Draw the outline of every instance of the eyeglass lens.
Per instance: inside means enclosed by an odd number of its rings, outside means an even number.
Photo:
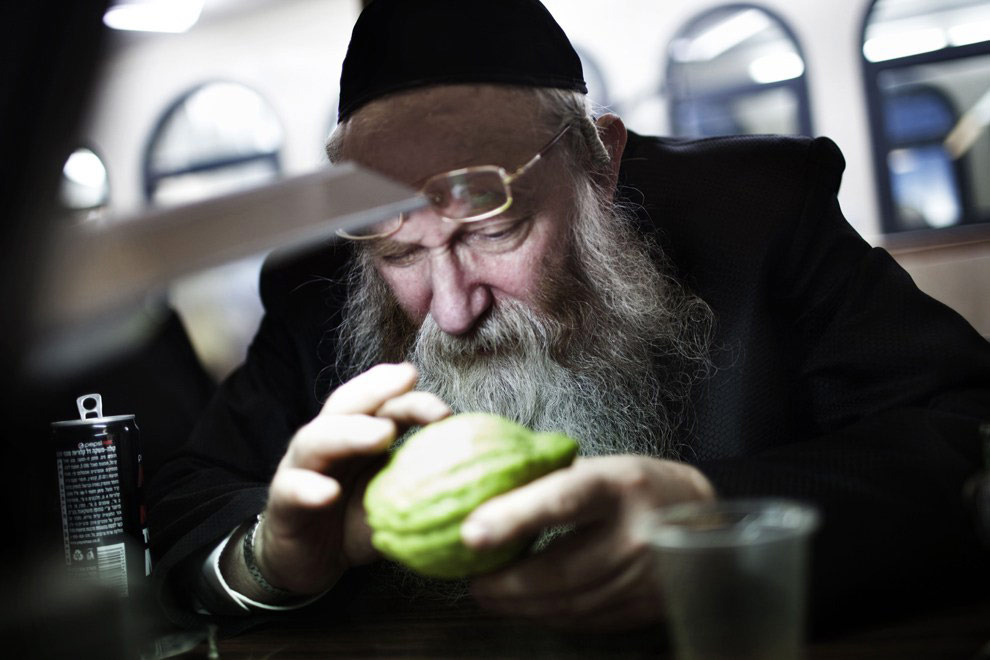
[[[424,185],[423,191],[439,214],[448,219],[457,220],[467,219],[486,214],[499,209],[507,203],[509,193],[503,179],[502,173],[496,168],[485,167],[432,178]]]

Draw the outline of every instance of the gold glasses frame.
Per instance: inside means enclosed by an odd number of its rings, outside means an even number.
[[[502,213],[511,207],[513,200],[511,184],[529,170],[548,153],[574,124],[567,123],[533,157],[511,172],[500,166],[494,165],[483,165],[460,168],[437,174],[428,178],[420,188],[420,192],[426,196],[431,206],[443,221],[459,224],[467,224],[491,218]],[[470,214],[460,217],[452,217],[443,214],[445,209],[441,206],[443,200],[438,198],[436,194],[432,196],[425,192],[436,182],[463,177],[469,174],[493,173],[498,176],[501,182],[505,199],[499,206],[476,214]],[[385,238],[397,232],[405,222],[406,214],[401,214],[392,221],[396,225],[382,232],[361,235],[353,234],[341,228],[336,231],[338,236],[351,240],[368,240]]]

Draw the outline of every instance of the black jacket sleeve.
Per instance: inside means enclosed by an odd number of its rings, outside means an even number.
[[[342,249],[329,248],[286,263],[276,257],[270,258],[262,277],[262,299],[266,312],[244,362],[219,388],[187,442],[172,460],[162,467],[148,487],[150,543],[153,557],[153,588],[171,620],[182,625],[194,625],[201,619],[191,612],[188,590],[195,590],[196,583],[183,578],[195,573],[188,567],[200,562],[230,531],[262,510],[266,501],[268,484],[294,432],[316,415],[334,381],[333,348],[334,329],[339,321],[339,303],[346,258]],[[242,622],[228,622],[230,630],[246,625]]]

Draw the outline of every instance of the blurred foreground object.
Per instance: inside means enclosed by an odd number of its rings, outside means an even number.
[[[138,426],[133,414],[104,416],[101,394],[94,393],[76,397],[79,419],[56,421],[51,424],[55,456],[66,571],[71,580],[94,582],[126,598],[151,575],[151,559],[147,544],[148,534],[142,489],[144,477]]]
[[[0,70],[4,79],[0,91],[0,144],[4,156],[0,165],[0,298],[4,301],[4,319],[0,333],[0,371],[5,395],[0,399],[0,411],[5,421],[5,461],[13,467],[3,478],[4,526],[10,531],[0,552],[11,577],[3,582],[8,599],[19,593],[22,581],[32,590],[28,571],[20,570],[22,562],[36,562],[44,540],[39,540],[42,515],[41,503],[28,496],[45,473],[46,443],[30,434],[31,420],[24,410],[36,401],[25,386],[20,369],[31,336],[25,319],[38,274],[39,255],[47,240],[58,205],[58,191],[63,168],[98,69],[105,33],[100,21],[107,4],[101,0],[84,0],[68,3],[57,0],[38,0],[27,3],[0,3]]]
[[[98,225],[82,224],[61,228],[52,238],[44,255],[39,292],[31,311],[36,346],[29,364],[33,372],[46,375],[83,366],[87,359],[101,359],[107,350],[119,350],[134,319],[134,312],[150,294],[161,293],[169,282],[186,274],[272,249],[297,249],[331,240],[337,228],[354,228],[421,207],[426,201],[411,189],[348,162],[335,167],[211,199],[166,209],[149,211],[137,217]]]

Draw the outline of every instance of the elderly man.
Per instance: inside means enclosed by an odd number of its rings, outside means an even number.
[[[842,218],[836,200],[843,162],[831,141],[790,138],[736,138],[683,142],[635,136],[613,114],[589,115],[578,58],[553,19],[536,0],[374,1],[356,25],[341,78],[341,120],[327,147],[331,160],[352,160],[425,191],[431,206],[359,231],[314,254],[267,270],[261,283],[267,314],[245,364],[227,381],[183,453],[152,484],[152,533],[160,592],[178,621],[185,606],[224,616],[296,608],[352,588],[341,579],[353,568],[376,562],[361,504],[365,485],[403,430],[467,410],[495,411],[538,429],[562,429],[579,439],[583,456],[574,465],[490,501],[471,514],[460,530],[466,545],[491,548],[562,524],[573,528],[538,552],[472,583],[473,597],[494,611],[585,627],[635,627],[663,617],[652,560],[632,529],[637,514],[668,503],[746,495],[788,496],[814,502],[825,516],[815,548],[814,602],[863,603],[931,592],[948,568],[973,566],[979,550],[963,504],[962,484],[980,467],[976,425],[990,414],[990,346],[956,314],[920,293],[885,252],[868,247]],[[178,601],[182,584],[191,587],[194,601]]]

